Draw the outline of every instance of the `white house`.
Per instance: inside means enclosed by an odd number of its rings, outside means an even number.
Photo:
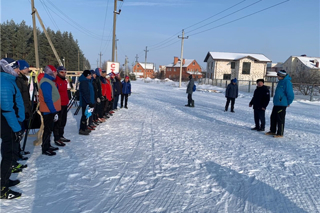
[[[266,76],[267,72],[267,63],[271,62],[271,60],[262,54],[240,53],[218,52],[208,52],[204,60],[207,64],[207,78],[214,79],[223,79],[227,80],[235,78],[239,80],[246,80],[255,81]]]

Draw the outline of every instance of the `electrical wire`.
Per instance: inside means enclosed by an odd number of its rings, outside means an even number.
[[[102,40],[104,36],[105,26],[107,17],[109,4],[109,0],[107,2],[107,4],[106,9],[104,22],[103,29],[102,39],[101,38],[100,52],[101,52],[103,41],[104,40]]]
[[[215,29],[219,27],[225,26],[226,25],[240,20],[256,14],[272,8],[280,5],[290,1],[291,0],[286,0],[268,7],[263,9],[247,15],[241,17],[236,19],[222,24],[212,28],[210,28],[206,30],[201,31],[190,35],[188,36],[192,36],[202,33]]]
[[[41,0],[40,1],[40,2],[48,15],[51,21],[56,28],[57,29],[60,31],[60,30],[58,26],[53,18],[53,17],[50,12],[50,11],[45,3],[46,2],[44,2]]]

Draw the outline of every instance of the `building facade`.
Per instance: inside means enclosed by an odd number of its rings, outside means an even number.
[[[154,78],[155,67],[153,63],[148,63],[138,62],[134,65],[133,70],[134,75],[135,73],[136,78],[145,78],[149,77],[150,78]]]
[[[187,80],[189,76],[190,75],[191,75],[195,78],[198,79],[202,78],[202,72],[201,67],[195,59],[183,59],[182,64],[182,80]],[[180,65],[181,67],[180,61],[178,57],[174,57],[174,60],[172,64],[166,65],[165,72],[165,78],[168,78],[172,80],[179,80],[180,74]]]
[[[237,53],[217,52],[208,52],[204,60],[207,64],[207,78],[214,79],[220,79],[229,80],[235,78],[239,80],[243,80],[254,81],[265,77],[267,73],[267,63],[272,61],[262,54]]]

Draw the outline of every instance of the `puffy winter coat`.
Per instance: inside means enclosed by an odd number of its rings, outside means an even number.
[[[225,93],[225,97],[228,98],[237,98],[238,96],[238,85],[236,84],[230,83],[227,87]]]
[[[23,122],[25,119],[25,114],[24,105],[23,101],[22,96],[16,83],[16,77],[12,75],[5,72],[0,72],[1,88],[1,100],[0,105],[1,109],[1,113],[5,118],[11,128],[12,128],[13,132],[17,132],[21,130],[21,126],[20,126],[19,122]]]
[[[275,94],[273,98],[273,102],[275,106],[287,106],[291,104],[293,102],[294,98],[293,87],[292,88],[291,78],[288,74],[284,79],[280,80],[279,81],[276,88]]]
[[[131,94],[131,85],[130,81],[126,82],[124,81],[126,80],[122,81],[122,94]]]
[[[121,84],[120,86],[121,83],[119,79],[115,78],[115,81],[113,83],[113,88],[114,96],[116,96],[120,95],[122,91],[121,90]]]
[[[60,95],[61,99],[61,105],[64,106],[68,105],[69,101],[68,92],[68,83],[66,79],[58,75],[57,76],[55,80],[55,83]]]
[[[43,112],[44,114],[55,113],[61,110],[61,100],[59,92],[56,86],[54,81],[55,79],[51,76],[47,74],[45,74],[43,78],[41,80],[39,84],[40,85],[39,92],[40,112]]]
[[[102,96],[106,97],[106,93],[107,85],[105,77],[100,76],[101,86],[101,88]]]
[[[79,77],[80,87],[79,85],[80,101],[80,106],[84,106],[90,104],[95,104],[94,90],[92,82],[92,79],[87,79],[83,74]]]
[[[194,81],[193,77],[191,80],[190,78],[189,84],[188,82],[186,93],[191,94],[193,93]]]
[[[257,87],[255,91],[251,101],[250,100],[250,105],[253,105],[253,108],[256,109],[260,109],[264,108],[266,109],[269,103],[270,99],[270,92],[267,86],[263,86],[261,87]]]
[[[29,89],[28,82],[28,78],[24,75],[20,73],[18,77],[16,79],[16,83],[21,93],[24,104],[25,111],[26,115],[27,113],[30,117],[32,113],[32,105],[31,105]]]
[[[94,91],[95,99],[96,101],[98,97],[99,98],[101,99],[102,95],[101,87],[101,83],[99,77],[97,76],[96,78],[92,80]]]

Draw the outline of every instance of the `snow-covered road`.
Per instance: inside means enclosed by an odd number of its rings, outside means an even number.
[[[65,136],[73,141],[60,149],[55,157],[41,155],[40,147],[32,146],[33,137],[28,139],[27,150],[33,152],[27,162],[28,168],[21,173],[12,175],[12,179],[18,177],[22,183],[13,189],[23,193],[21,199],[9,201],[1,200],[1,212],[24,213],[28,212],[41,213],[80,212],[84,213],[113,212],[125,213],[144,212],[262,212],[283,213],[306,212],[315,213],[320,211],[320,102],[294,102],[287,110],[285,133],[285,138],[277,139],[249,129],[254,126],[252,108],[249,108],[250,94],[242,93],[236,101],[235,113],[223,112],[225,101],[224,93],[194,92],[195,108],[184,107],[187,101],[185,90],[162,83],[132,82],[133,93],[129,98],[128,109],[120,109],[107,122],[102,124],[89,136],[78,136],[78,127],[79,117],[69,113]],[[269,117],[273,105],[270,101],[266,114],[267,130],[270,123]]]

